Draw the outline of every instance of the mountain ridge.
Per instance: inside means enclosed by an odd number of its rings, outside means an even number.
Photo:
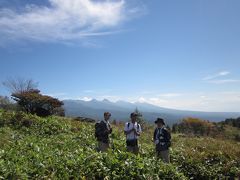
[[[162,117],[166,119],[169,123],[167,123],[171,125],[174,123],[178,122],[182,119],[188,117],[193,117],[216,122],[223,121],[227,118],[235,118],[240,117],[240,112],[208,112],[198,111],[180,110],[161,107],[144,102],[137,102],[133,103],[121,100],[120,101],[112,102],[107,99],[101,100],[92,99],[91,101],[77,100],[69,99],[64,101],[64,108],[67,116],[73,117],[80,116],[88,117],[90,118],[101,119],[103,115],[103,112],[108,111],[112,112],[112,118],[118,120],[125,121],[129,120],[129,114],[137,108],[143,115],[143,116],[147,121],[152,122],[158,117]]]

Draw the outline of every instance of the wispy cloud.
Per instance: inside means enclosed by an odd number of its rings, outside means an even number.
[[[25,9],[21,11],[17,11],[12,9],[0,8],[0,41],[3,43],[22,40],[30,40],[44,42],[63,42],[82,41],[89,37],[107,35],[120,32],[119,30],[113,29],[123,22],[130,19],[131,15],[138,13],[139,9],[137,8],[129,8],[125,0],[105,0],[101,1],[85,0],[48,0],[50,5],[51,6],[46,6],[26,5]]]
[[[204,80],[210,80],[221,77],[231,74],[230,73],[229,71],[223,71],[216,73],[217,74],[207,76],[202,79]]]
[[[218,84],[234,83],[239,83],[240,81],[240,80],[234,79],[222,79],[218,80],[214,80],[208,81],[209,83]]]
[[[225,78],[223,78],[231,74],[229,71],[220,71],[222,72],[218,72],[217,74],[206,76],[208,77],[203,78],[204,81],[208,83],[215,84],[220,84],[235,83],[239,83],[240,81],[239,79]]]

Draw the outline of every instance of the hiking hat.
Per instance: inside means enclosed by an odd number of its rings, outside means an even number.
[[[164,119],[160,118],[156,118],[158,119],[155,121],[155,124],[159,123],[163,123],[161,124],[165,125]]]

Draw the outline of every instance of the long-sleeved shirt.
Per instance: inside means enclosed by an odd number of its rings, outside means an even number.
[[[156,143],[155,142],[156,146],[156,149],[159,151],[163,151],[168,149],[169,148],[169,144],[171,139],[171,136],[168,130],[164,127],[160,128],[157,128],[155,129],[153,138]]]
[[[137,132],[141,133],[142,132],[140,124],[139,125],[136,121],[134,125],[132,122],[127,122],[125,125],[124,131],[128,131],[134,128]],[[129,140],[133,140],[138,139],[138,137],[134,132],[133,130],[132,132],[126,135],[126,139]]]

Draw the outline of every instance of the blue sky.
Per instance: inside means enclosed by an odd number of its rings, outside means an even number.
[[[79,99],[90,100],[91,98],[102,99],[106,98],[113,101],[122,100],[133,102],[137,101],[151,103],[159,106],[180,109],[208,111],[240,111],[240,25],[239,21],[240,13],[239,9],[240,5],[240,0],[171,0],[167,1],[159,0],[112,0],[108,1],[100,0],[45,0],[40,2],[35,0],[14,1],[0,0],[0,53],[1,63],[0,70],[1,74],[0,79],[1,83],[9,77],[19,77],[36,80],[39,84],[39,89],[45,94],[51,95],[61,99]],[[0,95],[9,95],[5,88],[0,84]]]

